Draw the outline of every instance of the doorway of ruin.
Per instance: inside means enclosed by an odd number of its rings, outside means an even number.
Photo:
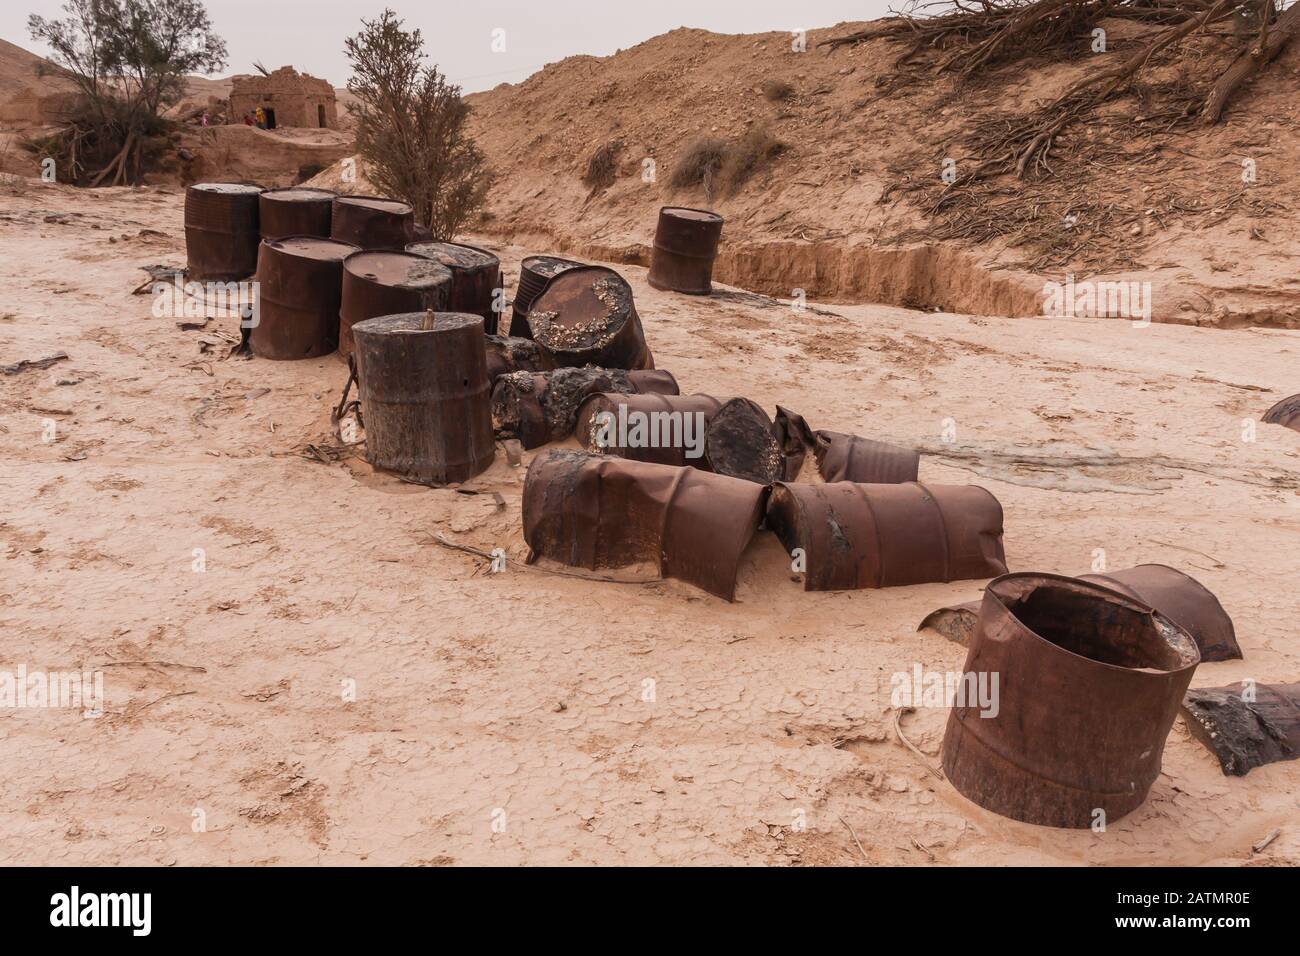
[[[263,108],[266,119],[266,129],[271,130],[277,127],[275,109],[265,107]]]
[[[321,128],[326,128],[326,113],[324,105],[317,105],[318,126]]]

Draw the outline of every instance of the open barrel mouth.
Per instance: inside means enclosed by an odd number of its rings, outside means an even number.
[[[993,582],[988,589],[1020,624],[1037,636],[1077,656],[1116,667],[1174,672],[1199,663],[1199,653],[1192,638],[1182,629],[1144,605],[1108,589],[1081,582],[1015,575]]]

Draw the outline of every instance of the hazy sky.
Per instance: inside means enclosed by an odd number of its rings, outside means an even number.
[[[356,32],[361,18],[377,15],[387,5],[424,34],[427,52],[447,76],[471,93],[505,82],[517,82],[547,63],[578,53],[606,55],[682,25],[720,32],[739,33],[818,28],[844,21],[872,19],[886,14],[892,0],[608,0],[386,0],[206,0],[216,30],[225,38],[230,52],[226,74],[252,72],[255,59],[270,69],[289,64],[342,87],[350,71],[342,51],[343,38]],[[28,13],[60,17],[62,0],[3,0],[0,4],[0,37],[41,54],[25,28]],[[505,31],[505,52],[492,52],[492,35],[497,27]]]

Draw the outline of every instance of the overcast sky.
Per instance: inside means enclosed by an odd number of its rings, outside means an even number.
[[[607,55],[682,25],[729,33],[821,28],[843,21],[872,19],[886,14],[892,0],[613,0],[398,0],[348,0],[206,0],[215,29],[227,40],[230,61],[225,74],[253,72],[254,60],[271,69],[290,64],[342,87],[350,71],[342,51],[342,39],[356,32],[361,18],[377,15],[387,5],[424,34],[427,52],[450,79],[471,92],[522,79],[542,66],[574,54]],[[0,0],[0,37],[38,53],[46,53],[31,40],[26,27],[28,13],[59,18],[62,0]],[[505,52],[492,52],[493,30],[505,30]]]

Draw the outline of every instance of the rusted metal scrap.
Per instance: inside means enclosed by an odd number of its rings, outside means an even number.
[[[1242,658],[1242,653],[1236,639],[1233,623],[1215,595],[1194,578],[1174,568],[1158,564],[1146,564],[1105,574],[1086,574],[1079,577],[1122,593],[1154,608],[1187,630],[1197,644],[1203,662],[1215,662]],[[939,608],[927,615],[917,629],[933,628],[951,640],[966,645],[977,621],[980,601]]]
[[[487,331],[495,332],[498,325],[502,283],[499,257],[487,250],[462,243],[427,241],[408,244],[405,251],[435,260],[448,268],[453,276],[448,307],[452,311],[473,313],[482,316]]]
[[[604,368],[640,369],[654,368],[654,363],[634,304],[631,286],[614,270],[598,266],[581,266],[567,269],[555,275],[532,303],[528,316],[530,335],[542,348],[544,356],[552,368],[591,365]]]
[[[636,394],[600,393],[585,399],[578,412],[574,434],[588,451],[641,461],[667,465],[704,467],[704,442],[708,421],[724,404],[719,399],[703,394],[687,395],[651,393]]]
[[[805,564],[805,590],[833,590],[886,587],[993,577],[1007,573],[1003,542],[1003,511],[994,495],[979,486],[924,485],[916,482],[889,484],[776,482],[769,500],[766,520],[789,553],[801,548]]]
[[[527,449],[567,438],[573,433],[579,408],[588,397],[601,393],[635,393],[650,392],[673,395],[680,393],[672,373],[661,370],[628,370],[588,367],[584,368],[563,368],[542,372],[519,371],[498,376],[494,385],[491,404],[493,424],[499,435],[517,437]]]
[[[557,449],[540,454],[529,467],[523,493],[524,537],[530,548],[530,563],[541,557],[590,570],[654,563],[663,577],[682,580],[723,599],[733,601],[739,563],[762,518],[767,489],[758,484],[702,471]]]
[[[850,434],[827,430],[812,430],[802,416],[778,405],[774,426],[776,436],[785,456],[784,479],[791,482],[797,478],[809,449],[813,451],[819,474],[828,482],[849,481],[861,483],[898,483],[918,480],[920,455],[911,449]]]
[[[509,331],[511,337],[531,337],[527,316],[532,303],[545,287],[548,281],[559,273],[585,264],[574,260],[548,255],[534,255],[522,259],[516,292],[512,306],[512,315]]]
[[[1257,766],[1300,757],[1300,683],[1267,685],[1250,682],[1210,688],[1197,688],[1188,691],[1183,699],[1182,710],[1186,725],[1191,734],[1215,754],[1225,775],[1243,776]]]
[[[1271,407],[1261,419],[1266,423],[1278,424],[1300,432],[1300,393],[1283,399]]]
[[[403,252],[379,251],[360,251],[344,259],[340,301],[338,347],[345,357],[353,351],[352,329],[353,324],[370,318],[419,311],[447,312],[452,280],[450,271],[444,266],[430,259]]]
[[[1021,573],[1002,576],[986,587],[964,669],[963,688],[980,679],[990,688],[997,677],[994,709],[961,693],[951,709],[942,747],[942,769],[955,788],[970,800],[995,813],[1037,825],[1085,829],[1100,820],[1108,825],[1140,806],[1160,772],[1164,744],[1200,657],[1191,634],[1141,601],[1094,583],[1051,574]]]
[[[708,468],[712,472],[768,485],[780,479],[783,471],[784,463],[780,447],[774,434],[771,421],[761,407],[749,399],[733,398],[725,403],[710,419],[706,435],[704,458]]]

